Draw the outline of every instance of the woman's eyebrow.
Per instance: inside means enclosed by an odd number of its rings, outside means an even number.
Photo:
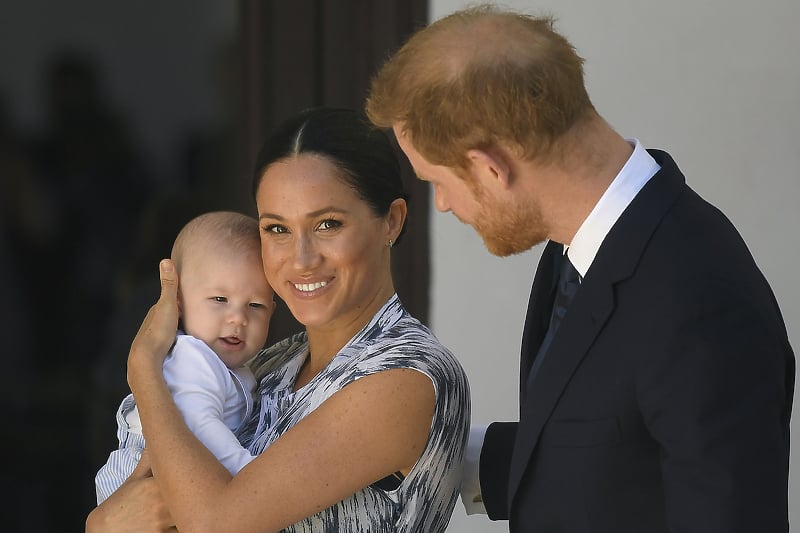
[[[305,216],[308,218],[315,218],[327,214],[331,213],[346,214],[348,210],[337,207],[332,206],[328,206],[308,213]],[[259,220],[267,218],[282,221],[286,219],[281,215],[274,213],[265,212],[259,215]]]

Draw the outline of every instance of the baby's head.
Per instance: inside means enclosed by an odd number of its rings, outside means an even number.
[[[230,369],[241,367],[263,347],[267,339],[270,318],[274,309],[274,294],[265,277],[261,260],[259,226],[256,219],[239,213],[228,211],[215,211],[198,216],[185,225],[176,238],[171,256],[179,276],[179,292],[178,297],[182,328],[186,333],[204,341]]]

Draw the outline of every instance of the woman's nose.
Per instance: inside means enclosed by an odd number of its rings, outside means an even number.
[[[311,237],[301,236],[295,240],[294,257],[294,261],[295,267],[299,270],[307,270],[316,266],[319,261],[319,253],[313,240]]]

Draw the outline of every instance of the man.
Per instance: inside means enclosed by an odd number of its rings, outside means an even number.
[[[595,111],[584,86],[582,60],[549,20],[481,6],[454,13],[417,32],[383,67],[373,81],[367,103],[368,116],[378,127],[391,127],[419,178],[432,183],[436,207],[473,226],[491,253],[502,256],[522,252],[547,240],[533,283],[522,342],[519,423],[495,423],[472,434],[479,453],[479,478],[474,495],[468,492],[477,473],[466,468],[462,497],[469,512],[482,503],[491,520],[507,519],[513,532],[788,532],[788,481],[789,425],[794,378],[794,357],[776,299],[740,236],[728,219],[689,188],[675,162],[662,150],[647,150],[635,139],[624,139]]]

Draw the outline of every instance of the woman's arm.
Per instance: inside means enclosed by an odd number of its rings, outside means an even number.
[[[419,371],[401,369],[389,370],[359,379],[335,394],[283,435],[233,478],[187,428],[170,395],[161,372],[161,366],[177,324],[176,274],[162,261],[162,292],[159,301],[150,311],[132,346],[128,367],[129,381],[139,408],[156,481],[179,528],[192,531],[271,531],[280,529],[326,508],[394,471],[409,471],[423,451],[430,430],[435,398],[432,381]]]
[[[137,466],[126,481],[109,497],[89,513],[85,526],[87,533],[104,532],[122,533],[126,532],[157,533],[174,530],[174,524],[160,490],[153,477],[148,449],[145,449]],[[164,261],[160,264],[161,276],[161,296],[156,304],[151,308],[137,334],[134,344],[138,343],[139,349],[163,354],[162,361],[174,340],[174,333],[177,328],[178,317],[177,296],[177,278],[171,261]]]

